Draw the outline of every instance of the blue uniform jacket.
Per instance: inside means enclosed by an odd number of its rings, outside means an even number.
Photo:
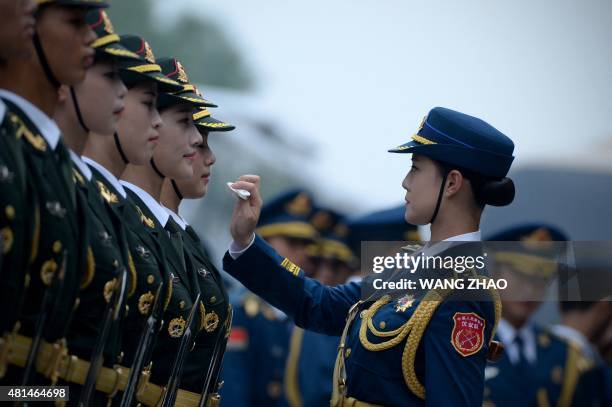
[[[490,407],[519,406],[589,406],[600,405],[595,401],[601,396],[595,393],[593,387],[601,388],[593,379],[590,372],[595,372],[593,361],[586,359],[577,346],[572,344],[540,327],[534,327],[536,336],[536,363],[525,368],[513,364],[505,354],[499,361],[489,363],[486,369],[485,396],[485,406]]]
[[[369,403],[388,406],[435,405],[474,406],[482,405],[484,386],[484,371],[489,344],[496,318],[493,302],[447,300],[438,305],[423,332],[422,339],[408,334],[393,346],[389,346],[389,333],[406,327],[421,301],[406,301],[400,303],[395,301],[381,304],[376,312],[368,318],[371,303],[363,304],[347,335],[346,348],[347,396]],[[304,272],[288,260],[281,257],[260,237],[256,237],[254,244],[235,261],[227,252],[224,258],[224,269],[240,281],[249,289],[289,315],[299,327],[330,335],[341,336],[349,309],[361,299],[361,284],[355,282],[331,288],[304,276]],[[374,330],[364,326],[365,335],[360,335],[362,322],[369,319]],[[380,345],[379,350],[370,350]]]
[[[282,385],[288,347],[289,336],[292,323],[287,317],[282,316],[269,305],[252,293],[247,292],[232,303],[234,311],[231,330],[223,362],[221,377],[224,383],[221,389],[222,404],[232,407],[284,406],[283,389]]]
[[[285,394],[290,407],[316,407],[328,405],[332,392],[332,382],[334,367],[340,341],[339,337],[325,335],[311,331],[306,331],[296,326],[292,332],[285,376]]]

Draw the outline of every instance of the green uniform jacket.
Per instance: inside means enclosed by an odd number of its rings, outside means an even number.
[[[141,324],[131,322],[134,317],[137,321],[142,315],[138,306],[144,303],[151,303],[153,295],[160,281],[164,281],[164,303],[163,324],[152,349],[152,363],[151,382],[160,385],[166,385],[181,338],[186,328],[186,322],[196,294],[194,289],[193,280],[189,278],[183,254],[176,251],[168,234],[152,213],[136,194],[128,190],[128,202],[125,214],[126,226],[130,232],[128,236],[132,257],[154,257],[160,267],[153,269],[142,269],[136,264],[138,280],[133,300],[134,306],[130,305],[129,318],[124,335],[124,347],[127,360],[131,362],[140,338]],[[197,326],[199,318],[195,318],[192,330]]]
[[[79,195],[76,191],[72,175],[72,165],[68,152],[61,139],[54,151],[47,143],[36,126],[23,111],[13,104],[7,101],[10,111],[15,114],[15,125],[22,130],[22,145],[27,165],[27,177],[32,183],[40,210],[40,227],[33,260],[21,320],[21,334],[31,336],[34,331],[35,320],[41,311],[41,302],[50,279],[54,302],[48,313],[48,322],[45,326],[43,338],[49,342],[65,337],[75,308],[78,304],[78,296],[85,269],[85,258],[87,246],[87,235],[84,206]]]
[[[129,252],[128,259],[131,280],[128,302],[128,312],[125,320],[121,348],[123,355],[121,365],[131,367],[140,339],[144,322],[154,301],[155,293],[159,284],[163,282],[165,288],[163,294],[165,303],[172,292],[167,281],[168,270],[166,262],[157,240],[157,232],[143,224],[135,206],[127,199],[96,169],[92,165],[93,180],[115,215],[122,220]]]
[[[0,309],[7,310],[12,310],[16,312],[3,312],[0,318],[0,329],[2,333],[12,330],[19,314],[27,279],[25,271],[28,267],[32,251],[33,237],[38,217],[38,209],[31,185],[27,180],[26,173],[26,164],[22,149],[21,143],[18,139],[18,130],[24,131],[25,127],[18,128],[12,123],[18,119],[14,113],[6,112],[4,104],[0,102],[0,279],[3,283],[0,287]]]
[[[81,285],[80,304],[75,313],[67,339],[70,353],[84,359],[91,359],[96,342],[101,332],[103,317],[113,289],[118,282],[121,272],[126,271],[126,288],[124,292],[123,309],[127,308],[127,297],[135,283],[135,271],[128,266],[127,241],[121,218],[111,209],[108,202],[104,199],[93,178],[89,180],[79,169],[75,167],[74,174],[78,191],[82,196],[86,206],[90,247],[88,248],[86,273]],[[112,323],[104,349],[104,365],[110,367],[119,362],[125,310],[119,314],[119,320]],[[98,405],[106,405],[106,395],[97,392],[93,404]],[[71,399],[78,400],[77,390],[72,388]]]
[[[228,321],[230,310],[229,298],[220,274],[218,270],[209,259],[195,230],[189,224],[185,230],[181,230],[185,251],[191,259],[198,287],[201,293],[200,317],[201,324],[198,328],[199,332],[196,340],[196,344],[186,361],[181,382],[181,388],[198,393],[202,392],[206,371],[211,361],[214,348],[218,336],[222,335],[227,340],[231,321]]]

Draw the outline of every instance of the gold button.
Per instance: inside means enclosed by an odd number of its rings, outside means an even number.
[[[362,310],[364,311],[361,311],[360,316],[362,319],[365,317],[367,311],[366,310]]]
[[[149,274],[147,278],[148,285],[149,284],[153,284],[155,282],[155,278],[154,277],[152,274]]]
[[[351,352],[351,348],[347,348],[345,352],[345,357],[349,358],[348,357],[350,356]]]
[[[185,301],[183,300],[182,299],[179,303],[179,307],[180,309],[184,309],[185,305]]]
[[[381,321],[379,324],[380,329],[384,329],[386,326],[386,325],[385,321]]]
[[[62,249],[62,243],[58,240],[53,243],[52,249],[54,253],[59,253]]]
[[[211,304],[212,303],[215,303],[217,299],[216,300],[216,296],[212,296],[210,299]]]
[[[6,205],[5,212],[6,216],[9,220],[13,220],[15,216],[15,209],[13,206],[9,205],[7,207]]]
[[[113,267],[117,268],[119,265],[119,263],[117,259],[115,259],[112,264],[113,266]]]

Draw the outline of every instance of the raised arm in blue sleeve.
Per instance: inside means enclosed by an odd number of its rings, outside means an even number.
[[[253,244],[235,260],[227,252],[223,260],[224,269],[253,292],[294,319],[296,324],[305,329],[337,336],[341,335],[344,326],[347,313],[351,306],[359,300],[361,292],[359,283],[351,283],[335,287],[328,287],[312,279],[306,277],[301,269],[287,259],[280,256],[261,238],[257,236]]]

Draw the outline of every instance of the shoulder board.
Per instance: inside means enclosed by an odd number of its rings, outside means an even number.
[[[31,144],[36,150],[41,151],[46,151],[47,147],[47,144],[43,137],[39,134],[35,134],[31,131],[20,117],[16,114],[10,111],[8,114],[9,119],[16,129],[16,138],[23,138]]]
[[[73,168],[73,180],[76,184],[77,182],[82,186],[86,185],[85,184],[85,180],[82,174],[75,168]]]
[[[96,181],[97,186],[99,191],[102,196],[107,202],[111,204],[115,204],[119,202],[119,200],[116,194],[111,191],[104,183],[100,181]]]
[[[153,220],[145,215],[138,205],[134,205],[140,217],[141,222],[148,227],[153,229],[155,226],[155,224]]]

